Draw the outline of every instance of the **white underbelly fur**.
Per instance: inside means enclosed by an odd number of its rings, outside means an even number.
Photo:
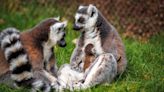
[[[59,68],[59,72],[57,73],[59,73],[58,78],[59,81],[61,86],[64,88],[71,88],[72,87],[75,82],[76,84],[79,80],[83,79],[83,73],[81,73],[71,69],[71,66],[68,64],[66,64],[62,66],[60,70]]]

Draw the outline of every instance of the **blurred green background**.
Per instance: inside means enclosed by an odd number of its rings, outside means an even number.
[[[128,65],[127,69],[124,74],[119,76],[109,85],[99,85],[87,90],[82,90],[85,92],[164,92],[164,13],[163,15],[164,9],[164,0],[146,0],[148,1],[140,0],[0,0],[0,30],[9,27],[15,27],[21,31],[29,29],[33,27],[41,21],[45,19],[50,17],[61,16],[62,20],[69,20],[68,25],[66,30],[67,36],[66,35],[67,47],[65,48],[55,47],[55,52],[58,62],[58,68],[61,64],[68,63],[72,52],[75,46],[72,42],[72,40],[78,37],[79,33],[73,30],[72,29],[72,24],[74,20],[74,15],[78,6],[81,5],[87,5],[91,3],[97,6],[98,8],[105,16],[109,21],[111,23],[117,28],[122,38],[126,48],[126,52],[128,61]],[[17,89],[13,89],[4,84],[0,84],[0,92],[28,92],[29,90],[25,88]]]

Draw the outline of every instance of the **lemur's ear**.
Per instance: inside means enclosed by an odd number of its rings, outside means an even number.
[[[58,21],[60,20],[60,16],[56,17],[54,19]]]
[[[97,9],[94,5],[90,4],[88,7],[88,10],[87,11],[90,16],[91,17],[92,17],[97,14]]]
[[[91,17],[92,17],[97,14],[97,9],[94,5],[90,4],[87,10],[87,11],[90,16]]]
[[[84,8],[84,6],[80,5],[78,9],[78,10],[82,8]]]

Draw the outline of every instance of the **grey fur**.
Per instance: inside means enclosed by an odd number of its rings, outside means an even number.
[[[100,38],[101,43],[100,43],[102,50],[103,48],[103,53],[101,54],[99,54],[99,56],[94,62],[96,63],[99,58],[103,56],[104,60],[102,60],[103,65],[100,65],[96,71],[94,71],[95,73],[96,74],[92,75],[92,72],[84,72],[85,76],[90,76],[93,78],[90,80],[86,80],[88,79],[84,78],[85,83],[80,83],[75,86],[75,88],[79,89],[80,87],[85,88],[87,88],[93,86],[97,84],[100,84],[106,81],[108,83],[109,83],[113,80],[115,76],[124,72],[126,68],[127,63],[123,44],[120,37],[119,37],[118,33],[114,27],[107,21],[101,13],[97,10],[98,16],[95,25],[90,28],[87,29],[87,28],[83,26],[83,27],[81,30],[82,33],[77,44],[75,49],[74,50],[70,60],[71,66],[75,71],[83,72],[84,71],[78,71],[84,68],[79,66],[79,62],[83,60],[83,54],[82,49],[84,48],[85,40],[87,40],[86,36],[88,36],[89,35],[84,33],[86,32],[93,31],[97,31],[97,37]],[[87,9],[80,8],[78,11],[83,11],[78,14],[80,14],[82,13],[82,15],[88,15],[85,13],[84,12],[85,9],[87,13]],[[89,67],[89,71],[90,69],[91,71],[94,64]],[[92,5],[89,5],[88,9],[90,6],[94,7],[95,10],[96,8],[96,7]],[[113,59],[109,59],[108,57],[113,57]],[[117,60],[120,59],[120,62],[117,63]],[[102,72],[99,74],[97,73]],[[79,13],[77,12],[77,14]],[[94,35],[93,37],[95,37]],[[98,77],[95,77],[96,76]]]
[[[76,12],[78,13],[85,14],[87,14],[87,7],[80,9]]]
[[[105,53],[107,54],[103,54],[99,56],[89,68],[84,74],[85,74],[84,77],[84,81],[83,83],[79,82],[79,83],[74,85],[74,89],[85,89],[99,84],[106,83],[111,83],[112,81],[115,77],[117,73],[117,63],[115,59],[111,53]],[[98,65],[98,66],[96,65],[97,63]]]
[[[14,28],[8,28],[6,29],[5,29],[1,32],[0,37],[1,48],[0,49],[2,49],[4,53],[5,58],[7,63],[9,63],[9,65],[10,71],[9,71],[3,75],[0,76],[0,83],[3,83],[9,85],[10,87],[25,86],[32,86],[32,89],[36,89],[32,91],[34,91],[42,89],[44,87],[46,88],[42,91],[46,92],[50,91],[50,85],[49,87],[48,83],[44,82],[41,80],[34,77],[31,65],[29,62],[29,59],[27,54],[20,41],[20,34],[19,30],[18,30]],[[18,54],[18,56],[16,57],[11,56],[14,52],[21,50],[22,50],[25,52]],[[39,84],[35,84],[39,81],[40,81],[40,86],[35,86]],[[22,66],[25,65],[21,70],[18,68]],[[22,57],[25,56],[25,58],[21,59],[18,58]],[[24,74],[22,73],[29,73],[24,75],[26,76],[22,77]],[[19,46],[14,46],[17,44],[19,44]],[[25,68],[25,67],[29,69],[27,71]],[[14,40],[15,42],[15,43],[13,42]],[[0,62],[5,62],[3,61],[2,61]],[[12,57],[11,59],[9,58]],[[18,72],[21,71],[23,72]],[[16,77],[11,77],[14,76]],[[18,62],[20,63],[17,63]],[[19,76],[20,75],[22,76]]]

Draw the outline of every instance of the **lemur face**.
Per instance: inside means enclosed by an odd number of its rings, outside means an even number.
[[[58,22],[50,26],[50,33],[49,38],[51,41],[52,42],[55,44],[57,43],[60,47],[65,47],[66,46],[65,37],[65,32],[64,31],[67,24],[67,21],[63,21],[65,22]]]
[[[90,4],[89,6],[79,6],[79,7],[75,15],[75,21],[73,29],[76,30],[84,29],[88,29],[95,26],[96,24],[96,23],[98,16],[98,11],[96,7]]]

